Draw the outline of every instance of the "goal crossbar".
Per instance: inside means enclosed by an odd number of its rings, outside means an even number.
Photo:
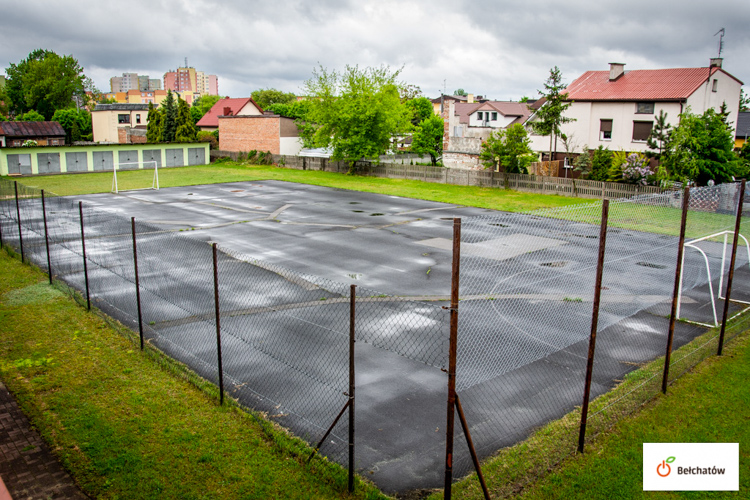
[[[121,163],[114,167],[113,172],[113,178],[111,192],[117,194],[121,191],[131,191],[147,189],[159,190],[158,167],[158,163],[155,161],[145,161],[143,162],[135,162]],[[151,187],[129,189],[127,190],[122,190],[118,188],[117,172],[119,167],[125,166],[124,165],[137,165],[140,170],[142,165],[144,166],[149,165],[153,165],[154,174]]]

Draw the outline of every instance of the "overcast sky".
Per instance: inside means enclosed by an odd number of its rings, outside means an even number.
[[[327,0],[308,1],[162,0],[116,2],[87,0],[23,1],[0,0],[0,68],[18,62],[38,47],[75,57],[100,90],[109,91],[109,78],[130,71],[161,79],[165,72],[187,63],[199,70],[219,76],[219,94],[235,97],[248,96],[254,89],[271,87],[297,93],[318,63],[329,69],[343,69],[345,65],[376,66],[385,64],[395,69],[403,66],[402,81],[420,86],[426,97],[437,97],[444,88],[448,94],[459,88],[498,100],[517,100],[523,96],[536,97],[552,66],[558,65],[567,84],[586,70],[606,70],[609,62],[626,62],[626,70],[707,66],[709,58],[717,56],[719,37],[713,34],[724,27],[724,69],[750,86],[750,2],[746,0],[689,1],[685,0],[567,0],[563,2],[532,0],[371,1]]]

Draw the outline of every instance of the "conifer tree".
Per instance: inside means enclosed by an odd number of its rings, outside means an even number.
[[[190,108],[185,100],[181,99],[178,95],[177,115],[176,126],[175,142],[179,142],[183,143],[188,142],[197,142],[197,130],[190,112]]]
[[[174,96],[170,90],[168,90],[166,99],[163,101],[162,110],[162,142],[173,142],[175,141],[177,126],[177,106],[174,99]]]

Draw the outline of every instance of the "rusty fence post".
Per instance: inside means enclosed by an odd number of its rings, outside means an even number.
[[[24,262],[24,252],[22,234],[22,228],[20,212],[20,208],[18,192],[18,182],[14,181],[15,198],[17,213],[17,222],[19,233],[19,243],[20,247],[21,261]]]
[[[144,348],[144,338],[142,318],[141,300],[140,296],[139,273],[137,254],[136,232],[135,223],[135,217],[131,217],[132,242],[133,248],[134,269],[136,293],[137,307],[138,321],[140,341],[140,347],[142,351]]]
[[[732,251],[724,305],[723,316],[718,345],[717,355],[722,355],[725,333],[731,295],[734,272],[736,260],[736,255],[738,247],[738,241],[745,193],[746,181],[742,179],[741,184],[741,188],[739,196],[737,212],[734,231]]]
[[[87,263],[85,243],[84,221],[82,207],[82,201],[79,201],[79,212],[81,232],[82,251],[83,257],[84,273],[86,293],[87,304],[87,308],[90,312],[91,308],[88,274],[87,269]]]
[[[662,384],[662,392],[666,395],[668,381],[675,326],[680,294],[680,283],[682,274],[683,260],[687,218],[689,210],[690,192],[690,187],[684,189],[683,193],[681,223],[674,283],[673,296],[669,321],[669,325]]]
[[[349,348],[349,437],[348,451],[349,453],[348,462],[348,490],[350,493],[354,492],[354,462],[355,440],[355,342],[356,297],[356,285],[351,284],[350,287],[350,325]]]
[[[453,474],[454,421],[456,408],[456,391],[455,386],[456,372],[457,338],[459,291],[460,248],[461,238],[461,218],[454,218],[453,233],[453,253],[451,289],[449,358],[446,439],[446,448],[444,482],[444,498],[450,500]]]
[[[219,296],[218,269],[217,244],[213,243],[212,247],[213,253],[213,265],[214,287],[216,335],[217,345],[218,369],[220,396],[220,404],[223,405],[224,395],[223,372],[222,360],[221,343],[220,313]]]
[[[43,218],[45,237],[45,243],[47,255],[48,271],[49,280],[49,284],[52,285],[53,279],[53,274],[51,264],[51,260],[49,244],[48,229],[47,219],[46,214],[46,210],[45,195],[44,190],[41,190],[41,195]]]
[[[609,199],[604,199],[602,205],[602,211],[599,240],[599,247],[593,306],[591,329],[587,363],[587,367],[583,399],[581,419],[578,446],[578,452],[583,453],[584,449],[585,437],[591,386],[598,322],[604,263],[609,206]]]

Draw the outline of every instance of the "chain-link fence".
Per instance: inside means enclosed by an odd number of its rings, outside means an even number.
[[[50,196],[3,179],[0,183],[0,226],[2,242],[71,287],[79,301],[91,304],[135,331],[143,330],[144,339],[214,383],[222,383],[226,394],[285,426],[314,446],[324,437],[320,453],[346,464],[350,419],[339,418],[350,405],[350,360],[356,365],[357,451],[354,466],[389,491],[441,485],[446,444],[445,409],[450,337],[449,312],[441,303],[393,296],[359,287],[351,310],[351,286],[290,271],[246,255],[62,197]],[[462,226],[456,387],[480,458],[525,439],[537,429],[574,412],[549,431],[570,442],[545,459],[552,462],[575,450],[579,429],[575,411],[589,386],[591,395],[587,436],[592,436],[660,390],[665,356],[676,282],[678,295],[673,351],[668,379],[668,383],[713,351],[719,341],[705,327],[722,323],[740,184],[690,189],[681,275],[677,270],[684,193],[676,191],[609,202],[599,302],[596,284],[603,202],[524,214],[500,213],[464,219]],[[741,237],[731,298],[749,302],[750,250]],[[470,471],[472,461],[457,429],[453,467],[457,477]],[[587,385],[593,306],[599,303],[596,348]],[[358,343],[352,360],[349,339],[352,323]],[[746,304],[732,301],[729,315],[736,315]]]
[[[485,457],[527,438],[534,431],[580,407],[584,394],[589,353],[603,211],[600,203],[537,211],[530,214],[497,214],[462,220],[461,307],[458,339],[457,388],[479,456]],[[619,389],[593,402],[588,412],[587,439],[612,423],[619,415],[632,410],[660,390],[664,364],[653,360],[665,356],[675,281],[679,284],[679,317],[675,330],[673,350],[691,344],[671,357],[669,382],[702,359],[699,353],[716,352],[716,337],[705,338],[706,327],[721,324],[740,183],[691,189],[681,276],[676,273],[684,192],[676,191],[608,202],[608,218],[591,382],[591,400],[620,385]],[[557,450],[564,455],[544,457],[545,464],[553,463],[574,450],[579,435],[579,417],[567,418],[544,430],[571,444]],[[732,298],[748,301],[747,279],[750,255],[741,237]],[[460,475],[472,467],[468,453],[458,448],[455,468]],[[746,305],[732,301],[730,311],[735,315]]]

